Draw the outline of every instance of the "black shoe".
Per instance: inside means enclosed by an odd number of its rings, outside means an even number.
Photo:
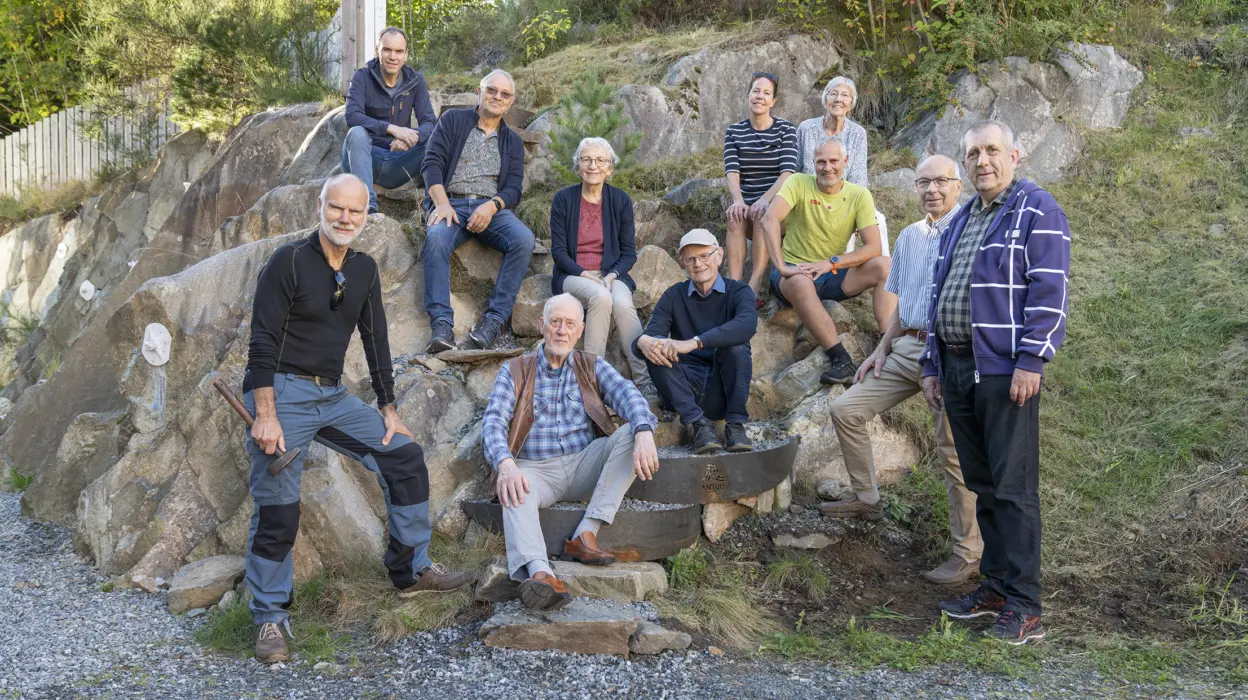
[[[454,349],[454,333],[452,324],[444,320],[438,320],[433,322],[432,327],[432,337],[426,348],[426,352],[430,354],[434,354],[448,350]]]
[[[695,454],[702,455],[709,454],[720,450],[724,447],[717,437],[713,425],[709,420],[703,418],[694,422],[692,425],[694,431],[693,446]]]
[[[988,616],[996,618],[1004,609],[1005,599],[982,583],[976,590],[971,593],[953,599],[941,601],[937,606],[950,617],[957,619],[970,619],[982,616]]]
[[[1045,631],[1039,616],[1022,613],[1011,610],[1000,613],[988,635],[989,636],[1014,645],[1022,645],[1030,641],[1039,641],[1045,637]]]
[[[502,322],[486,317],[475,327],[470,332],[468,337],[471,343],[480,349],[488,349],[493,346],[499,334]]]
[[[750,452],[753,448],[753,444],[748,436],[745,424],[738,422],[727,422],[725,428],[725,440],[727,444],[726,450],[731,453],[739,453]]]
[[[831,368],[823,373],[820,378],[821,383],[825,385],[838,385],[848,386],[853,383],[853,379],[857,371],[858,367],[847,355],[839,358],[831,363]]]

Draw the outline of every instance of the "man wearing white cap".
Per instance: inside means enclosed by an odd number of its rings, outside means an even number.
[[[634,344],[634,353],[646,360],[650,375],[664,403],[679,412],[682,424],[692,429],[695,453],[706,454],[725,448],[731,452],[747,452],[753,448],[744,428],[749,416],[746,408],[752,372],[750,341],[757,328],[755,296],[747,284],[721,277],[719,271],[724,255],[715,237],[706,229],[693,229],[681,238],[678,257],[690,280],[669,287],[656,304],[644,333]],[[710,420],[725,418],[725,441],[720,443]]]

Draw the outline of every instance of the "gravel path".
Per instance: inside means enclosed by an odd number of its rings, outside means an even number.
[[[169,615],[162,596],[132,591],[101,592],[105,579],[74,555],[66,530],[19,517],[18,496],[0,492],[0,698],[386,698],[419,697],[487,698],[502,697],[788,698],[801,697],[960,698],[1015,697],[1245,697],[1246,688],[1232,689],[1189,679],[1163,688],[1140,687],[1084,674],[1063,674],[1058,669],[1039,677],[1009,679],[949,668],[910,672],[886,670],[849,674],[827,665],[711,655],[701,650],[628,660],[600,656],[578,657],[555,652],[517,652],[486,647],[476,640],[476,626],[456,627],[414,636],[380,649],[361,648],[347,663],[317,670],[299,662],[266,668],[256,663],[209,653],[195,643],[192,632],[202,621]]]

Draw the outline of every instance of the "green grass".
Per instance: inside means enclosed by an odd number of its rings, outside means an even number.
[[[33,482],[35,478],[33,474],[27,475],[20,472],[15,468],[10,468],[4,482],[6,490],[13,492],[21,492],[27,489]]]
[[[812,553],[785,553],[782,558],[768,565],[765,586],[785,589],[795,588],[811,600],[820,601],[830,592],[830,580],[826,572],[819,566],[818,559]]]
[[[379,562],[369,558],[349,563],[337,571],[325,572],[296,587],[291,608],[291,624],[294,634],[292,650],[299,660],[308,663],[337,659],[365,642],[378,643],[390,642],[416,632],[440,628],[471,615],[475,606],[471,587],[448,593],[427,593],[408,599],[399,599]],[[209,649],[243,657],[253,653],[256,632],[247,604],[240,600],[230,607],[216,610],[196,633],[197,641]],[[435,534],[430,550],[431,556],[449,569],[482,572],[492,556],[501,552],[502,537],[492,536],[472,547]]]
[[[22,190],[18,196],[0,195],[0,233],[4,233],[30,220],[50,214],[72,211],[86,199],[99,193],[113,173],[106,176],[88,180],[75,181],[50,187],[32,187]]]

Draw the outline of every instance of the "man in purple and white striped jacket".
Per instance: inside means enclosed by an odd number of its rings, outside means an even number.
[[[984,579],[974,592],[939,604],[953,618],[996,617],[992,635],[1018,645],[1043,638],[1040,575],[1041,530],[1038,489],[1039,465],[1039,392],[1045,363],[1051,361],[1065,334],[1071,237],[1066,215],[1051,195],[1033,182],[1014,177],[1019,156],[1010,127],[994,120],[974,124],[962,138],[963,163],[979,195],[961,207],[941,237],[933,280],[927,344],[922,359],[924,396],[935,411],[944,405],[967,487],[977,495],[977,519],[984,545],[980,566]]]

